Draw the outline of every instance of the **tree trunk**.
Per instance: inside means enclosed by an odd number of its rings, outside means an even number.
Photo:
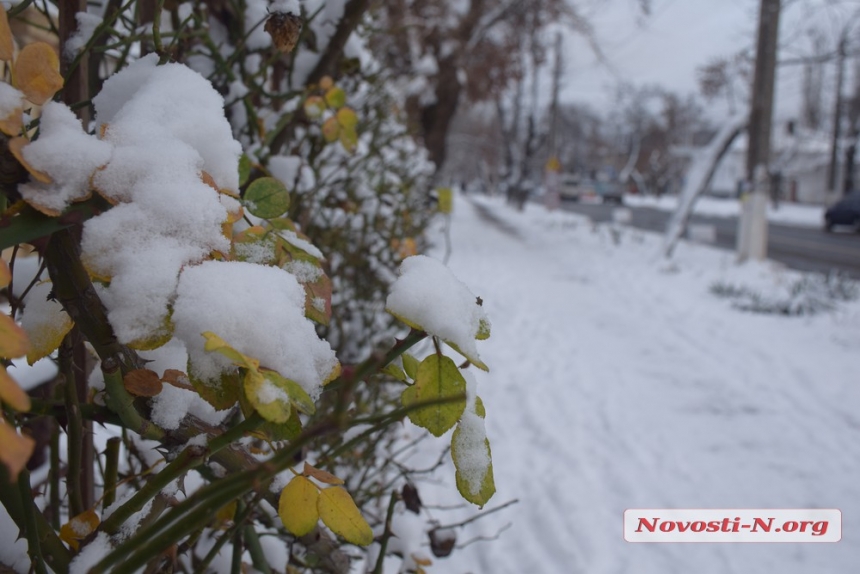
[[[462,87],[457,77],[457,66],[453,56],[439,62],[439,72],[436,91],[436,101],[432,104],[423,108],[421,112],[421,121],[424,137],[424,142],[429,154],[430,159],[435,163],[437,170],[441,169],[447,156],[446,141],[451,122],[456,112]]]

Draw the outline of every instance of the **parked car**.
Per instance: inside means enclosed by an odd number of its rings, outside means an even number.
[[[854,191],[849,194],[826,210],[824,217],[824,229],[829,232],[833,230],[835,226],[852,226],[856,231],[860,231],[860,191]]]
[[[585,199],[600,199],[605,203],[610,203],[623,204],[623,187],[616,182],[601,181],[584,178],[574,174],[565,174],[561,176],[559,193],[562,200],[579,201]]]
[[[578,201],[587,191],[583,185],[585,180],[578,175],[572,174],[562,174],[560,178],[559,193],[561,200],[567,200]]]
[[[623,197],[624,193],[623,186],[616,182],[598,182],[595,183],[595,188],[597,193],[602,199],[603,203],[613,203],[619,205],[623,205]]]

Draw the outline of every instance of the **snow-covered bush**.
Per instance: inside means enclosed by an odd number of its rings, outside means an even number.
[[[10,316],[0,315],[0,357],[56,362],[58,376],[31,397],[0,371],[0,500],[26,543],[8,553],[18,570],[28,561],[36,572],[240,571],[247,562],[259,571],[348,571],[354,558],[379,571],[393,533],[391,509],[411,480],[408,467],[391,468],[392,427],[405,418],[439,436],[449,431],[458,489],[466,500],[481,506],[494,494],[490,449],[483,423],[485,412],[467,367],[486,369],[474,341],[489,337],[490,325],[479,300],[438,261],[415,255],[428,214],[421,187],[429,175],[423,154],[398,121],[397,95],[386,89],[383,75],[352,34],[337,82],[326,74],[311,80],[337,35],[329,27],[345,15],[343,2],[280,0],[271,4],[250,0],[242,4],[170,3],[170,9],[146,21],[147,5],[107,3],[105,14],[77,15],[78,33],[66,45],[62,76],[54,48],[42,42],[15,49],[4,10],[0,9],[0,58],[11,72],[0,85],[0,119],[2,167],[0,247],[12,250],[0,267],[0,281],[10,305]],[[107,72],[90,101],[79,102],[74,89],[95,79],[82,73],[84,61]],[[425,338],[435,345],[421,360],[406,352]],[[391,345],[394,316],[412,330]],[[91,103],[94,120],[84,128],[80,118]],[[69,22],[69,4],[61,3],[56,17]],[[50,465],[32,462],[46,449]],[[373,544],[377,559],[358,551]]]
[[[842,303],[856,300],[860,292],[860,288],[855,280],[837,273],[832,273],[827,275],[812,275],[804,276],[787,284],[767,289],[750,287],[746,285],[724,282],[717,282],[710,286],[711,293],[719,297],[731,300],[734,307],[741,310],[757,313],[796,316],[811,315],[836,308]]]

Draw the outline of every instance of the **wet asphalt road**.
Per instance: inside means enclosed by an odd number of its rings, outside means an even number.
[[[770,223],[768,233],[768,257],[792,268],[804,271],[828,272],[836,271],[860,280],[860,233],[844,232],[827,233],[821,228],[800,227]],[[716,246],[733,251],[736,246],[737,218],[697,216],[691,217],[691,222],[714,225],[716,233]],[[647,207],[628,207],[632,213],[631,225],[637,228],[660,232],[664,232],[671,213]],[[611,205],[564,202],[563,207],[567,210],[587,216],[596,222],[612,221],[612,210],[618,207]]]

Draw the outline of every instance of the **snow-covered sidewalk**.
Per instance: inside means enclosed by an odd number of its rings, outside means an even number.
[[[568,213],[549,213],[531,204],[522,215],[489,198],[474,198],[484,212],[505,222],[516,234],[482,217],[473,202],[458,196],[452,223],[453,254],[448,265],[481,298],[492,322],[492,337],[479,347],[491,373],[476,372],[486,409],[498,491],[488,508],[518,497],[519,504],[471,524],[462,537],[494,536],[510,521],[498,541],[471,545],[434,564],[431,571],[457,573],[767,573],[854,572],[860,563],[860,389],[858,378],[860,338],[860,304],[856,301],[814,316],[790,317],[741,312],[708,291],[715,282],[749,287],[763,293],[784,294],[800,275],[769,265],[736,267],[724,251],[682,243],[671,265],[657,258],[661,237],[627,228],[615,233]],[[843,540],[834,544],[630,544],[622,538],[622,515],[626,508],[817,508],[841,508],[843,515]],[[453,469],[440,472],[452,483]]]

